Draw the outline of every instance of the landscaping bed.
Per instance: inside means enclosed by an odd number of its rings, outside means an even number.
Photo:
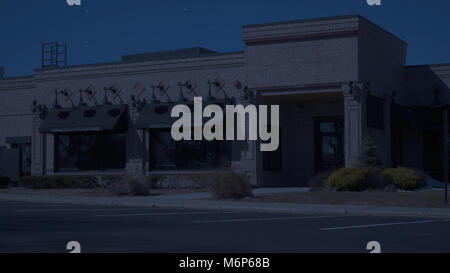
[[[80,189],[34,189],[22,187],[12,187],[8,189],[0,189],[0,193],[17,194],[43,195],[62,196],[92,196],[90,197],[99,196],[118,196],[106,188]],[[152,189],[150,196],[171,195],[184,194],[200,192],[205,192],[205,189],[172,189],[168,188],[166,189]]]
[[[391,206],[414,207],[445,207],[444,202],[444,190],[427,190],[425,191],[421,191],[403,192],[399,191],[395,192],[373,191],[357,192],[333,192],[329,191],[311,192],[302,192],[277,194],[262,196],[246,200],[250,202],[266,202],[312,204],[332,204],[355,205]]]

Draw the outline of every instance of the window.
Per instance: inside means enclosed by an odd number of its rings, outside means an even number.
[[[125,169],[126,151],[126,134],[98,133],[95,134],[61,134],[55,135],[55,169],[60,171],[63,170],[95,170],[118,169]]]
[[[273,151],[268,151],[262,152],[263,156],[263,171],[281,172],[282,170],[282,130],[280,126],[279,131],[279,146],[277,150]]]
[[[344,129],[343,118],[338,116],[339,117],[321,117],[315,118],[315,161],[315,171],[317,172],[336,169],[344,165],[344,151],[343,147]]]
[[[27,176],[31,174],[31,144],[29,143],[21,143],[17,144],[12,144],[11,147],[19,149],[20,155],[20,176]]]
[[[192,140],[190,141],[177,141],[173,140],[169,129],[152,129],[150,132],[150,170],[205,170],[217,168],[229,168],[231,165],[231,146],[229,141],[208,141],[207,140],[197,141]]]
[[[367,126],[382,130],[384,129],[384,118],[383,111],[384,113],[383,99],[377,97],[369,94],[367,97],[367,109],[366,107],[367,115]]]

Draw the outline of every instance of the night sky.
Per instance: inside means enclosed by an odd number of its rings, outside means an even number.
[[[41,43],[57,41],[68,43],[68,65],[102,62],[119,61],[122,55],[200,46],[221,52],[243,50],[242,31],[241,26],[249,24],[355,14],[360,14],[409,43],[407,64],[450,63],[450,0],[382,0],[382,7],[372,7],[367,5],[366,0],[219,0],[166,0],[162,1],[142,0],[81,0],[81,6],[68,6],[65,0],[0,0],[0,66],[5,67],[5,76],[9,77],[33,74],[33,69],[41,67]]]

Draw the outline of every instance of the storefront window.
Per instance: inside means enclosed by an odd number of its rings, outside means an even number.
[[[55,166],[56,170],[96,170],[119,169],[125,169],[126,151],[126,141],[125,134],[60,134],[55,136]]]
[[[231,165],[231,144],[227,141],[208,141],[204,140],[200,141],[175,141],[171,136],[170,129],[152,129],[150,135],[150,170],[201,170],[229,168]]]
[[[31,174],[31,143],[21,143],[17,144],[12,144],[11,147],[19,149],[20,153],[20,175],[22,176],[26,176]]]

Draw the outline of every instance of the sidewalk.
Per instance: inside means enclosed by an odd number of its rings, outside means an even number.
[[[95,197],[81,196],[61,196],[0,193],[0,200],[33,202],[46,203],[63,203],[68,204],[91,205],[121,206],[136,207],[177,208],[211,210],[269,212],[306,214],[360,215],[377,216],[394,216],[417,217],[442,218],[450,218],[450,208],[385,207],[377,206],[350,205],[310,204],[276,203],[237,201],[226,200],[228,201],[209,200],[210,193],[196,193],[142,197],[129,196],[119,197],[111,197],[99,196]],[[286,189],[272,190],[260,189],[254,192],[255,196],[288,191],[292,191],[292,189],[284,188]],[[306,189],[297,188],[298,192]]]

